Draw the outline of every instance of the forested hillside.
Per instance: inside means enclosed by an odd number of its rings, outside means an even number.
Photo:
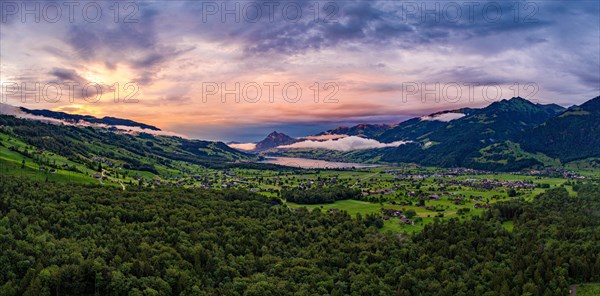
[[[373,138],[377,137],[384,132],[396,126],[395,124],[360,124],[350,127],[346,126],[342,126],[317,134],[317,136],[328,135],[340,135],[357,136],[369,138]]]
[[[516,200],[494,206],[483,216],[461,221],[454,219],[429,225],[419,234],[411,237],[380,233],[376,228],[379,217],[373,216],[352,218],[346,213],[323,213],[319,211],[291,211],[276,201],[245,191],[215,191],[160,187],[155,190],[131,187],[126,191],[109,187],[55,184],[7,177],[0,180],[0,295],[315,295],[566,295],[570,284],[600,280],[600,188],[589,185],[574,185],[578,197],[571,197],[564,188],[553,189],[529,202]],[[505,221],[513,221],[514,229],[510,232],[500,225]]]
[[[507,100],[497,101],[484,108],[478,109],[468,108],[444,111],[405,121],[374,135],[374,139],[386,143],[397,141],[407,141],[408,143],[395,147],[391,147],[343,152],[288,150],[278,151],[277,155],[315,157],[320,159],[387,163],[414,163],[427,166],[450,167],[464,167],[483,170],[498,171],[517,171],[525,169],[539,169],[549,166],[560,166],[573,161],[600,157],[600,100],[600,96],[590,100],[581,105],[566,109],[555,104],[535,104],[518,96]]]
[[[24,157],[36,152],[48,151],[66,158],[75,163],[96,168],[99,164],[99,160],[105,164],[106,169],[109,163],[114,169],[121,168],[160,174],[159,170],[180,170],[182,162],[208,167],[222,167],[225,163],[251,159],[252,156],[229,147],[223,143],[197,140],[190,140],[178,137],[164,136],[157,136],[145,133],[135,135],[119,132],[113,129],[56,125],[35,121],[20,119],[10,116],[0,115],[0,135],[5,135],[9,138],[15,138],[30,146],[29,151],[24,150],[16,151]],[[7,141],[1,144],[9,148],[14,145]]]
[[[481,169],[500,170],[517,170],[540,163],[530,157],[521,158],[504,155],[501,159],[483,160],[478,159],[482,156],[480,150],[488,146],[507,141],[528,129],[533,128],[558,114],[562,110],[559,106],[534,104],[522,98],[511,98],[513,99],[495,102],[485,108],[464,110],[465,116],[459,119],[433,125],[428,121],[421,121],[416,123],[416,127],[424,126],[425,134],[413,139],[414,143],[402,145],[397,148],[387,148],[380,159],[389,162],[416,162],[421,164],[446,167],[463,166]],[[399,138],[388,138],[394,135],[389,132],[383,140]],[[402,134],[402,123],[395,129]]]
[[[543,124],[523,134],[518,140],[527,151],[541,152],[555,158],[559,158],[565,162],[592,157],[600,157],[600,96],[593,99],[579,106],[573,106],[558,116],[549,120]]]

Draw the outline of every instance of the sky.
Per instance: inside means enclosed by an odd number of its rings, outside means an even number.
[[[540,103],[554,103],[566,106],[579,104],[600,94],[600,1],[269,1],[148,1],[80,1],[4,1],[0,2],[0,71],[1,101],[11,105],[73,113],[126,118],[153,125],[192,138],[242,142],[259,140],[275,129],[293,136],[306,136],[339,126],[363,123],[398,123],[409,118],[442,110],[485,106],[496,100],[518,96]]]

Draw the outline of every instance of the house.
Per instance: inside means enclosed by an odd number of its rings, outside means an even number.
[[[440,200],[440,198],[438,194],[432,194],[431,196],[430,194],[429,200]]]
[[[409,219],[405,217],[401,217],[400,220],[400,222],[405,223],[403,224],[414,225],[414,222]]]
[[[389,216],[398,217],[402,215],[402,211],[394,209],[381,209],[381,211],[384,215]]]

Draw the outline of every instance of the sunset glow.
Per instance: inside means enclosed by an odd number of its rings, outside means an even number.
[[[82,85],[95,82],[102,87],[103,93],[97,102],[84,101],[80,88],[75,90],[75,101],[69,101],[65,94],[59,102],[22,102],[19,95],[9,96],[7,103],[32,108],[58,110],[74,110],[100,116],[114,116],[134,119],[193,137],[228,140],[255,140],[274,127],[298,136],[307,136],[293,128],[303,126],[308,131],[361,122],[397,123],[409,117],[425,115],[435,110],[466,107],[481,107],[499,99],[521,96],[542,103],[555,103],[568,106],[597,95],[600,76],[598,56],[584,54],[599,51],[600,32],[597,25],[598,2],[582,1],[576,6],[563,1],[535,3],[539,10],[531,20],[515,19],[510,6],[501,6],[504,12],[498,21],[491,22],[478,9],[472,19],[464,17],[453,23],[445,19],[409,17],[402,2],[376,1],[352,1],[334,2],[338,8],[335,22],[326,22],[323,16],[315,20],[309,6],[301,6],[308,12],[295,22],[287,21],[277,14],[272,22],[266,15],[255,22],[221,18],[219,14],[205,14],[203,1],[177,1],[173,2],[138,2],[134,21],[124,22],[128,13],[121,11],[118,23],[105,5],[106,16],[97,22],[90,22],[80,16],[71,22],[65,17],[52,24],[25,23],[12,14],[5,16],[1,32],[1,81],[28,85],[74,81]],[[303,94],[296,101],[296,87],[283,88],[289,84],[300,86]],[[115,103],[115,83],[119,86],[119,102]],[[207,93],[206,83],[220,86]],[[539,32],[544,32],[544,38],[535,38]]]

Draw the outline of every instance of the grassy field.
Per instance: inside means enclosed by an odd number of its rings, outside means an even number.
[[[408,233],[418,232],[427,224],[439,219],[457,218],[464,219],[481,214],[486,210],[480,207],[476,208],[475,204],[486,205],[512,199],[508,195],[509,188],[501,186],[488,189],[470,186],[468,179],[473,179],[478,181],[491,180],[502,182],[516,182],[511,184],[520,184],[517,182],[531,183],[535,187],[526,189],[518,189],[516,198],[531,200],[548,189],[559,187],[564,187],[573,196],[577,196],[568,180],[561,178],[500,173],[496,174],[468,174],[451,177],[428,177],[416,180],[394,178],[394,176],[385,172],[391,168],[376,168],[360,171],[343,172],[335,171],[323,171],[317,174],[308,171],[303,174],[283,175],[275,175],[265,178],[274,178],[290,186],[296,186],[308,180],[315,180],[319,178],[335,178],[345,184],[361,184],[363,190],[367,189],[372,190],[396,188],[391,193],[375,194],[375,201],[342,200],[329,204],[303,205],[292,203],[286,203],[291,208],[298,208],[305,207],[310,210],[317,208],[324,212],[334,209],[346,212],[351,215],[381,214],[381,209],[393,209],[405,212],[411,210],[416,211],[416,216],[412,218],[414,225],[402,223],[398,218],[392,217],[384,221],[383,232],[389,231],[393,232]],[[425,205],[436,207],[431,209],[416,205],[420,198],[407,196],[408,191],[420,192],[426,196],[437,192],[440,196],[439,200],[424,200]],[[512,231],[514,225],[510,221],[502,224],[505,229]],[[457,197],[461,197],[464,201],[458,203],[453,200]],[[422,172],[437,172],[431,168]],[[270,185],[270,188],[278,188],[278,185]],[[399,205],[407,201],[410,205]],[[458,185],[451,182],[463,182]]]
[[[600,283],[587,283],[583,284],[577,285],[576,292],[577,292],[577,296],[596,296],[600,295]]]
[[[101,182],[92,176],[98,172],[89,168],[82,164],[72,161],[65,157],[46,151],[40,151],[29,145],[15,138],[6,135],[0,134],[0,176],[16,176],[27,177],[42,181],[68,182],[90,184],[97,184]],[[117,186],[119,186],[115,178],[111,178],[101,183]],[[132,171],[131,176],[139,175],[151,177],[152,173]],[[134,179],[130,177],[128,178],[121,178],[120,181],[127,182]],[[19,151],[29,151],[28,155],[17,152]],[[76,170],[67,169],[70,167]]]
[[[451,217],[458,218],[469,217],[475,215],[480,215],[484,210],[473,208],[474,203],[468,202],[463,205],[456,205],[447,200],[443,200],[432,202],[429,204],[445,207],[444,212],[438,212],[426,209],[422,207],[414,206],[393,205],[388,203],[376,203],[354,200],[341,200],[330,204],[302,205],[289,202],[285,204],[291,208],[300,208],[305,207],[310,210],[318,209],[324,212],[334,209],[344,211],[353,216],[357,214],[366,215],[366,214],[381,213],[382,208],[399,210],[404,212],[408,210],[414,210],[417,215],[412,219],[419,218],[422,220],[412,225],[402,223],[399,219],[391,217],[389,220],[384,221],[384,227],[380,230],[386,233],[386,231],[411,233],[421,231],[425,224],[431,223],[435,220],[437,215],[443,214],[442,219]],[[460,208],[468,208],[469,212],[463,215],[458,215],[456,211]]]

